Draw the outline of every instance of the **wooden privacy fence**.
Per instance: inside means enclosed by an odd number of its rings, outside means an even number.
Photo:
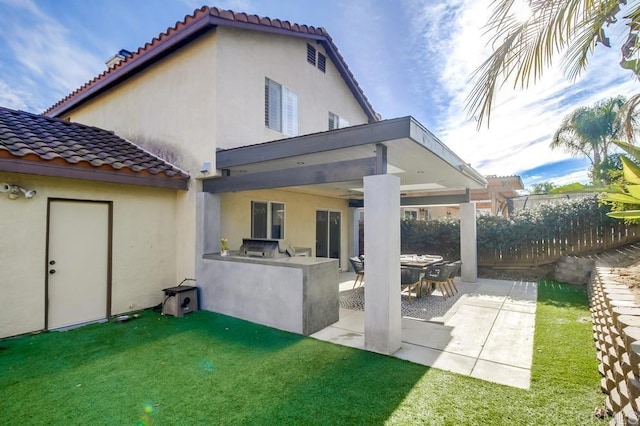
[[[534,239],[524,239],[518,243],[502,244],[498,241],[489,247],[478,247],[478,266],[535,266],[556,262],[562,255],[586,255],[600,252],[634,242],[640,241],[640,225],[626,225],[622,221],[609,224],[597,224],[581,221],[579,217],[561,227],[549,227],[544,236]]]
[[[640,225],[627,225],[620,221],[613,221],[604,222],[591,220],[583,216],[563,221],[561,225],[538,226],[535,231],[514,235],[513,230],[505,230],[503,233],[478,229],[478,266],[515,267],[531,267],[556,262],[562,255],[589,255],[631,243],[640,241]],[[439,254],[450,260],[459,259],[460,248],[459,225],[452,233],[450,224],[448,233],[433,233],[427,234],[415,231],[414,225],[419,231],[424,225],[415,220],[412,226],[402,227],[402,253]],[[364,254],[364,226],[360,222],[360,253]]]

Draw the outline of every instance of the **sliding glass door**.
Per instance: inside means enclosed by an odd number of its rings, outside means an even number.
[[[316,257],[323,257],[334,258],[340,260],[341,234],[341,212],[337,211],[323,210],[316,210]]]

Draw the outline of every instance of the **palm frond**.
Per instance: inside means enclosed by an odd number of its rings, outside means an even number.
[[[625,156],[620,156],[623,164],[623,177],[625,182],[632,184],[640,184],[640,167],[633,162]]]
[[[566,72],[567,77],[574,81],[586,67],[588,62],[588,57],[593,51],[598,42],[608,47],[611,46],[604,29],[605,25],[613,19],[620,10],[619,0],[604,0],[602,1],[585,1],[582,12],[582,20],[577,23],[575,36],[570,43],[562,60],[562,65]]]
[[[618,12],[620,0],[529,0],[532,16],[526,22],[518,22],[511,13],[514,0],[496,0],[492,2],[492,13],[486,28],[488,33],[493,34],[489,42],[494,48],[493,54],[475,70],[471,77],[474,84],[466,100],[467,112],[477,118],[479,129],[485,120],[489,126],[491,112],[497,89],[512,78],[514,87],[526,88],[541,78],[545,69],[550,66],[555,56],[567,50],[565,57],[565,68],[569,76],[576,77],[587,64],[588,55],[595,45],[596,40],[604,41],[603,26],[613,20]],[[640,16],[639,5],[632,10]]]
[[[636,117],[637,113],[636,109],[640,103],[640,93],[637,93],[628,99],[624,106],[620,110],[621,117],[623,124],[624,133],[628,141],[633,142],[635,130],[637,126],[637,121]]]
[[[608,193],[601,197],[601,201],[606,201],[613,202],[630,204],[635,205],[640,205],[640,199],[634,197],[626,194]]]
[[[612,143],[619,147],[629,154],[632,157],[638,161],[640,161],[640,148],[621,140],[613,140]]]
[[[628,185],[627,184],[626,188],[629,194],[633,197],[640,199],[640,185],[630,185],[632,184]]]
[[[629,210],[625,211],[611,212],[607,213],[607,216],[617,219],[635,220],[640,219],[640,210]]]

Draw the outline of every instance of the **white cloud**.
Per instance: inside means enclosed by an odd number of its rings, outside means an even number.
[[[14,78],[24,72],[34,75],[46,87],[38,87],[41,93],[51,92],[60,98],[82,85],[96,74],[96,70],[104,67],[102,58],[83,48],[81,43],[69,31],[64,25],[38,9],[37,5],[29,0],[8,2],[4,0],[5,7],[0,17],[0,37],[14,57],[14,63],[23,68],[11,70]],[[43,100],[34,94],[33,99],[27,99],[25,109],[33,110],[42,106]],[[13,94],[22,95],[18,91]]]
[[[465,0],[461,12],[451,24],[449,51],[440,76],[441,88],[449,94],[451,100],[446,118],[437,132],[442,140],[464,159],[482,173],[504,175],[516,174],[548,163],[562,160],[570,157],[566,152],[550,150],[549,144],[563,117],[579,106],[593,104],[600,100],[621,94],[628,96],[640,89],[617,64],[619,60],[617,49],[599,49],[593,57],[587,71],[575,82],[568,81],[559,67],[545,70],[543,78],[525,90],[512,89],[508,83],[500,89],[492,110],[490,128],[476,129],[477,121],[468,119],[465,105],[471,86],[469,79],[472,73],[490,54],[486,46],[487,36],[483,36],[482,28],[488,17],[487,2]]]
[[[553,178],[544,180],[551,182],[557,187],[577,182],[584,183],[589,183],[590,179],[586,170],[582,170],[580,171],[572,172],[560,177]]]
[[[334,21],[329,29],[331,35],[362,88],[366,90],[366,95],[375,100],[374,106],[386,119],[389,111],[397,111],[403,108],[399,106],[397,93],[394,92],[392,81],[399,76],[394,73],[395,56],[397,52],[393,49],[394,43],[388,38],[389,33],[379,29],[385,27],[385,17],[380,9],[374,6],[369,2],[339,1],[335,6],[336,16],[357,16],[359,19],[339,19]],[[346,55],[345,52],[354,52],[354,55]]]
[[[26,101],[30,95],[19,88],[14,87],[2,80],[0,80],[0,105],[8,108],[15,109],[24,110],[28,108],[28,102]]]

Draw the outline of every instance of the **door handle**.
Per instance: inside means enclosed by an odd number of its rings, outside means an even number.
[[[50,275],[51,274],[55,274],[56,270],[54,269],[50,269],[52,270],[49,270]]]

